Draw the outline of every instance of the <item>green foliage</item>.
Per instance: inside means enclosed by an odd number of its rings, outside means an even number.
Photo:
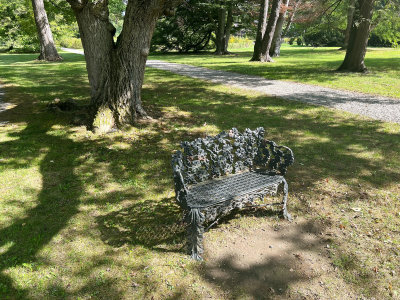
[[[298,46],[302,46],[304,44],[304,40],[302,36],[301,36],[297,38],[296,41],[296,42]]]
[[[34,45],[38,43],[36,29],[34,21],[33,12],[30,1],[26,0],[17,0],[13,1],[0,1],[0,45],[9,49],[18,48],[34,48]]]
[[[339,30],[335,30],[331,28],[327,28],[323,30],[319,28],[318,29],[314,28],[310,28],[304,35],[304,41],[305,45],[317,47],[322,46],[339,46],[343,44],[344,36],[343,32]]]
[[[152,42],[152,50],[159,50],[163,51],[176,50],[180,52],[197,51],[215,47],[212,43],[215,39],[215,33],[218,23],[218,10],[222,7],[226,9],[228,5],[232,5],[234,25],[231,30],[231,34],[238,32],[251,36],[254,35],[255,27],[254,20],[256,17],[257,7],[253,1],[235,0],[230,0],[222,2],[218,2],[210,0],[186,0],[178,7],[174,16],[163,17],[158,21]]]
[[[382,42],[375,46],[381,46],[385,42],[393,46],[398,46],[400,43],[400,1],[396,0],[385,0],[381,1],[377,1],[377,7],[374,18],[373,26],[375,26],[372,32],[372,34],[376,36],[375,40],[379,40]]]
[[[211,38],[212,33],[215,28],[215,14],[213,10],[213,6],[207,1],[199,0],[189,0],[178,7],[174,15],[170,17],[162,17],[158,22],[152,40],[152,50],[159,50],[163,51],[176,50],[180,52],[197,51],[207,48]]]
[[[80,38],[69,37],[61,36],[59,40],[59,43],[61,47],[71,48],[76,49],[82,49],[82,45],[81,40]]]
[[[397,45],[392,43],[384,39],[382,39],[382,37],[378,35],[374,32],[373,31],[370,35],[368,42],[368,46],[377,47],[391,47]]]
[[[0,47],[19,52],[30,52],[39,50],[39,44],[33,12],[32,5],[30,0],[15,0],[11,1],[0,1]],[[45,7],[48,17],[54,38],[57,44],[61,38],[72,37],[77,37],[78,30],[75,22],[75,18],[69,5],[66,1],[60,0],[55,0],[50,2],[45,1]]]
[[[305,2],[305,6],[300,9],[296,14],[296,21],[293,25],[288,35],[294,37],[302,36],[303,42],[297,45],[307,45],[316,47],[321,46],[341,46],[343,43],[347,17],[347,7],[348,1],[327,0],[325,1],[314,1],[310,0]]]
[[[289,36],[295,37],[303,35],[306,45],[315,46],[342,46],[347,23],[347,12],[349,1],[341,1],[333,0],[319,1],[310,0],[303,2],[306,4],[297,14],[296,21],[289,32]],[[372,23],[372,30],[369,45],[374,46],[396,46],[400,40],[400,1],[396,0],[381,0],[375,2],[375,8]]]
[[[109,15],[109,19],[116,29],[116,35],[119,35],[122,29],[124,17],[124,13],[126,8],[127,1],[125,0],[110,0],[108,1]]]

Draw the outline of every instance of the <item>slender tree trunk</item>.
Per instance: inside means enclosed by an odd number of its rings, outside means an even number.
[[[38,58],[39,60],[54,61],[62,60],[57,51],[54,42],[53,37],[44,6],[43,0],[32,0],[33,11],[39,39],[40,43],[40,54]]]
[[[224,42],[225,44],[224,38],[226,19],[226,11],[225,7],[220,7],[218,10],[218,22],[216,32],[216,49],[215,54],[220,55],[224,54],[224,47],[225,49]]]
[[[283,27],[286,16],[287,9],[289,4],[289,0],[283,0],[282,7],[280,11],[275,30],[270,50],[270,56],[273,57],[279,57],[280,53],[280,49],[282,42],[282,35]]]
[[[349,0],[349,4],[347,18],[347,27],[346,27],[344,43],[343,47],[341,48],[342,50],[347,49],[348,44],[351,30],[353,18],[355,7],[355,1],[357,0]]]
[[[338,70],[342,71],[359,72],[366,72],[367,70],[364,62],[371,25],[372,16],[373,12],[374,0],[357,0],[355,8],[350,36],[345,58],[342,64]]]
[[[231,2],[228,7],[228,12],[226,25],[225,25],[223,46],[224,46],[223,54],[229,54],[228,48],[231,30],[233,25],[233,7]]]
[[[126,10],[123,27],[120,36],[115,44],[113,37],[115,33],[115,27],[109,22],[108,0],[99,0],[95,2],[90,2],[78,0],[68,0],[74,11],[78,24],[84,50],[91,92],[91,103],[94,129],[105,132],[111,129],[114,125],[121,126],[127,124],[133,124],[139,116],[148,116],[142,107],[141,96],[141,90],[143,82],[146,61],[149,53],[150,44],[156,21],[160,14],[167,9],[163,0],[142,1],[138,0],[129,0]]]
[[[282,0],[274,0],[272,3],[271,11],[268,20],[266,31],[263,38],[261,48],[261,56],[260,61],[263,62],[271,62],[273,61],[269,54],[270,49],[278,18]]]
[[[293,22],[295,15],[296,12],[298,7],[301,2],[301,0],[295,0],[291,13],[289,15],[287,23],[285,28],[282,34],[282,38],[283,37],[287,36],[288,30],[289,32],[290,27]]]
[[[256,38],[254,46],[253,57],[252,55],[251,61],[260,61],[261,57],[261,48],[262,40],[264,36],[267,24],[267,18],[269,1],[267,0],[260,0],[260,10],[257,29]]]

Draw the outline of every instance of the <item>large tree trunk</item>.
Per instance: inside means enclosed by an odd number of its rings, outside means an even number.
[[[224,54],[229,54],[228,48],[231,30],[233,25],[233,7],[231,2],[228,7],[228,12],[226,26],[225,24],[224,37],[223,41],[224,51],[223,49]]]
[[[273,57],[279,57],[280,53],[280,49],[282,42],[282,32],[287,10],[289,4],[289,0],[284,0],[280,11],[275,30],[270,50],[270,56]]]
[[[355,9],[355,1],[357,0],[349,0],[349,4],[347,18],[347,27],[346,27],[344,43],[342,49],[347,49],[348,44],[351,30],[352,26],[353,17]]]
[[[371,25],[374,3],[375,0],[357,0],[355,8],[350,36],[345,58],[342,64],[338,70],[342,71],[359,72],[366,72],[367,70],[364,62]]]
[[[268,19],[268,23],[267,26],[266,31],[263,38],[261,48],[261,54],[260,61],[263,62],[271,62],[273,61],[269,54],[270,49],[272,42],[273,36],[275,31],[277,20],[278,18],[282,0],[274,0],[272,4],[270,15]]]
[[[226,19],[226,8],[221,6],[218,10],[218,22],[216,30],[216,49],[215,54],[220,55],[224,54],[224,48],[225,48],[224,44],[225,44],[224,38]]]
[[[108,0],[100,0],[90,3],[79,0],[68,0],[72,7],[76,16],[84,50],[91,92],[91,103],[94,128],[102,132],[110,130],[114,125],[121,126],[127,124],[133,124],[139,116],[148,116],[142,107],[141,96],[141,90],[144,76],[145,66],[156,21],[160,14],[167,9],[166,5],[167,1],[159,0],[148,1],[130,0],[127,5],[122,31],[116,43],[114,41],[115,27],[109,22]]]
[[[39,39],[40,43],[40,54],[38,58],[39,60],[54,61],[62,60],[57,51],[54,42],[53,37],[44,6],[43,0],[32,0],[33,11]]]
[[[257,29],[256,38],[254,46],[253,57],[252,55],[251,61],[260,61],[261,57],[261,46],[262,42],[265,32],[267,24],[267,18],[269,1],[267,0],[260,0],[260,10]]]

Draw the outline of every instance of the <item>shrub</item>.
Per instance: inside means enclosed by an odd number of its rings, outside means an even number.
[[[62,37],[60,40],[60,45],[61,47],[77,49],[82,49],[82,45],[81,40],[80,38],[68,37]]]
[[[311,30],[305,33],[304,36],[305,45],[317,47],[322,46],[339,46],[343,45],[344,38],[343,33],[338,30],[331,30],[327,29],[329,30]]]
[[[371,33],[370,37],[368,41],[368,46],[379,47],[392,47],[393,45],[392,43],[388,41],[383,39],[374,33]]]
[[[297,45],[301,46],[302,45],[304,44],[303,36],[302,38],[301,36],[297,38],[296,41]]]
[[[231,36],[229,40],[229,44],[228,47],[232,49],[246,48],[251,47],[254,45],[254,40],[251,39],[247,37]]]

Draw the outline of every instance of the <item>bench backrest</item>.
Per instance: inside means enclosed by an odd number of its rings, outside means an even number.
[[[284,146],[278,146],[272,141],[264,140],[264,128],[260,127],[253,131],[247,128],[243,133],[234,128],[227,132],[222,132],[216,136],[212,137],[198,138],[191,142],[186,141],[181,143],[184,152],[178,151],[173,155],[172,165],[174,172],[179,169],[183,178],[184,184],[195,184],[207,180],[230,174],[253,169],[260,169],[272,173],[284,175],[287,169],[294,161],[293,153],[290,149]],[[178,178],[174,174],[175,180],[182,180]]]

